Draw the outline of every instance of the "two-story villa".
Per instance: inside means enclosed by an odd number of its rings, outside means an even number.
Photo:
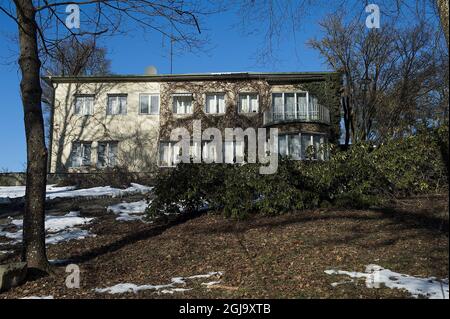
[[[337,143],[339,135],[339,102],[341,78],[337,72],[296,73],[228,73],[126,76],[118,75],[79,77],[48,77],[44,79],[54,87],[54,94],[51,124],[52,129],[49,162],[51,173],[79,171],[92,171],[113,166],[125,166],[131,171],[140,172],[175,165],[179,152],[174,147],[175,141],[170,140],[170,133],[173,128],[182,126],[191,131],[193,120],[201,120],[202,128],[215,127],[220,129],[238,127],[243,128],[278,128],[279,134],[278,151],[282,155],[305,159],[308,147],[319,151],[319,145],[327,143]],[[243,154],[245,146],[232,141],[223,141],[223,162],[234,162],[236,157]],[[218,156],[208,148],[208,141],[192,147],[192,156]],[[316,151],[310,159],[325,159],[325,153]]]

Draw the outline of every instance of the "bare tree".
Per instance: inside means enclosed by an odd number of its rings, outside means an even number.
[[[420,124],[427,125],[431,122],[437,122],[446,117],[445,112],[436,112],[442,102],[437,96],[440,89],[446,86],[437,79],[444,78],[441,70],[448,60],[438,54],[432,31],[422,22],[405,29],[399,29],[393,25],[389,25],[389,32],[384,32],[374,29],[368,30],[359,19],[349,21],[348,17],[342,14],[328,16],[320,25],[324,33],[323,38],[309,41],[310,45],[323,55],[330,67],[343,73],[345,89],[342,102],[345,133],[345,143],[367,140],[382,141],[386,139],[412,133]]]
[[[22,76],[21,89],[27,145],[27,167],[26,200],[24,215],[23,250],[22,259],[27,262],[29,267],[45,271],[50,270],[46,255],[44,222],[47,163],[47,149],[45,143],[42,103],[42,89],[40,79],[42,54],[51,55],[69,37],[97,36],[116,33],[132,26],[159,32],[185,45],[187,49],[194,49],[201,45],[199,17],[210,12],[202,8],[199,1],[173,0],[169,1],[157,0],[96,0],[82,1],[14,0],[14,2],[0,6],[0,11],[16,22],[18,31],[20,48],[19,64]],[[77,5],[81,13],[81,29],[73,29],[66,25],[65,20],[67,16],[65,10],[68,5]],[[166,30],[170,28],[175,32],[168,34]]]
[[[448,47],[449,43],[449,1],[447,0],[436,0],[436,4],[440,18],[440,21],[446,38],[447,44]]]
[[[110,61],[106,56],[108,50],[104,47],[99,46],[97,39],[94,37],[83,39],[77,39],[74,35],[59,44],[50,55],[43,56],[44,62],[42,68],[42,72],[44,76],[77,76],[100,75],[110,74]],[[41,81],[43,92],[42,97],[45,132],[48,148],[52,149],[51,131],[53,115],[54,89],[50,84],[45,81]],[[50,163],[50,153],[48,162]]]

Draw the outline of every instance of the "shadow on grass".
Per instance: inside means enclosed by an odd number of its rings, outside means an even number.
[[[165,223],[127,235],[118,240],[106,245],[89,250],[78,255],[75,255],[64,261],[58,262],[57,266],[65,266],[72,263],[81,263],[89,261],[103,255],[117,251],[126,246],[131,245],[139,241],[148,239],[160,235],[169,228],[179,225],[202,215],[207,211],[202,210],[197,212],[188,214],[182,214]]]

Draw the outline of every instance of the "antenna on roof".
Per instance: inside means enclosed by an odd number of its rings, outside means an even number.
[[[170,45],[170,74],[173,74],[173,45],[174,41],[173,36],[173,24],[171,27]]]

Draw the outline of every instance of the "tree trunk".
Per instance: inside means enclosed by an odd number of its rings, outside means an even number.
[[[14,0],[16,7],[19,32],[20,55],[19,62],[22,77],[20,85],[24,114],[24,119],[27,147],[27,170],[25,204],[23,227],[23,243],[22,260],[28,262],[28,267],[45,271],[50,270],[46,254],[45,239],[45,197],[47,154],[45,143],[44,127],[41,100],[42,91],[40,81],[40,70],[41,64],[38,53],[37,26],[35,19],[35,11],[31,0]]]
[[[449,0],[436,0],[436,3],[439,14],[441,24],[446,38],[447,44],[449,47]]]

